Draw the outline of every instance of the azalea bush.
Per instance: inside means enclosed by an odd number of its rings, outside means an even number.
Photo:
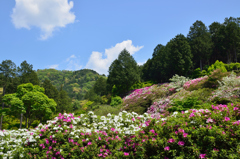
[[[139,90],[136,90],[132,93],[123,99],[124,100],[123,104],[124,108],[124,110],[129,111],[133,111],[140,114],[144,114],[143,113],[148,111],[149,109],[150,108],[154,106],[154,102],[158,102],[159,100],[160,99],[165,98],[174,93],[175,93],[175,88],[173,88],[167,83],[160,85],[154,85],[150,87],[146,87]]]
[[[192,109],[184,111],[180,113],[176,112],[165,118],[157,118],[152,119],[148,114],[140,115],[133,113],[122,112],[117,116],[109,114],[107,117],[101,117],[94,115],[92,111],[87,114],[76,117],[72,114],[61,114],[46,125],[41,124],[36,128],[29,131],[25,129],[0,132],[0,148],[0,154],[1,158],[86,158],[163,158],[167,159],[174,158],[240,158],[240,133],[239,129],[240,119],[240,106],[237,102],[227,105],[212,105],[211,109]]]
[[[183,88],[187,90],[191,90],[189,91],[194,90],[196,90],[202,87],[201,85],[208,79],[208,76],[204,76],[204,77],[197,78],[192,80],[190,80],[185,83],[184,82]]]
[[[173,88],[177,91],[181,91],[179,90],[183,89],[183,87],[190,79],[183,76],[180,76],[176,74],[176,76],[175,74],[172,78],[168,79],[171,81],[169,85],[169,87]]]
[[[240,96],[240,77],[239,79],[233,71],[229,76],[223,77],[221,81],[218,81],[219,85],[218,89],[217,89],[213,92],[211,97],[209,99],[217,103],[223,103],[223,101],[227,102],[231,102],[238,101],[238,99]]]

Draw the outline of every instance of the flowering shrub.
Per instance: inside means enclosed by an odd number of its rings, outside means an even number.
[[[156,119],[151,120],[148,127],[144,127],[143,130],[138,133],[141,139],[144,138],[146,142],[141,146],[145,148],[146,156],[153,156],[156,158],[164,158],[168,159],[175,158],[240,158],[240,150],[239,139],[240,135],[239,131],[240,117],[240,106],[237,104],[232,104],[230,105],[222,105],[212,106],[211,110],[203,109],[198,110],[194,109],[191,109],[187,111],[183,111],[180,113],[175,112],[170,118],[160,120]]]
[[[171,81],[169,85],[169,87],[173,88],[177,91],[181,91],[179,90],[183,89],[184,84],[190,80],[190,79],[183,76],[180,76],[176,74],[176,76],[175,74],[172,78],[168,79]]]
[[[212,105],[211,109],[199,109],[201,110],[191,109],[180,113],[176,112],[166,118],[156,119],[150,119],[147,114],[141,116],[134,113],[121,112],[117,117],[110,114],[106,117],[97,117],[91,112],[80,117],[74,117],[73,114],[61,114],[52,121],[48,121],[48,125],[39,125],[38,128],[28,131],[27,130],[9,131],[0,132],[0,147],[4,147],[0,151],[1,158],[62,158],[60,159],[69,158],[163,158],[167,159],[174,158],[240,158],[240,148],[239,140],[240,136],[239,129],[240,119],[240,105],[234,103],[227,105]]]
[[[214,91],[212,95],[209,99],[209,100],[214,101],[224,99],[228,101],[228,102],[235,101],[240,97],[240,78],[239,78],[232,72],[230,75],[222,78],[222,81],[218,81],[220,86],[219,86],[217,90]]]
[[[133,91],[132,92],[132,93],[127,96],[123,98],[124,101],[128,99],[133,99],[134,97],[139,98],[143,95],[147,95],[146,96],[151,93],[151,90],[153,86],[148,86],[150,87],[145,87],[140,89],[136,89]]]
[[[23,156],[31,158],[30,156],[37,156],[37,155],[46,157],[70,157],[73,150],[76,146],[80,148],[79,152],[82,152],[89,147],[88,151],[92,151],[93,145],[96,149],[96,140],[101,143],[102,139],[105,139],[105,145],[109,144],[112,139],[111,135],[115,134],[115,140],[117,137],[117,142],[122,140],[118,136],[118,135],[122,137],[123,133],[127,135],[133,134],[141,128],[146,126],[146,122],[150,119],[149,115],[145,113],[144,115],[139,115],[135,113],[128,113],[124,111],[115,116],[110,114],[106,117],[104,116],[98,117],[91,112],[87,114],[82,114],[78,117],[74,117],[73,114],[61,114],[53,120],[48,122],[48,124],[46,125],[39,124],[38,127],[29,131],[26,129],[15,130],[9,131],[0,131],[0,147],[3,147],[0,151],[0,157],[14,156]],[[94,157],[94,152],[89,152],[86,154],[79,155],[84,158],[89,155]],[[109,141],[108,137],[111,137]],[[70,149],[71,146],[73,149]],[[30,151],[30,155],[28,155]]]
[[[192,87],[191,91],[192,89],[193,91],[194,86],[196,90],[196,86],[202,81],[204,81],[208,79],[208,76],[204,76],[204,77],[197,78],[192,80],[186,81],[188,82],[184,83],[183,88],[188,90],[190,87],[191,85]]]

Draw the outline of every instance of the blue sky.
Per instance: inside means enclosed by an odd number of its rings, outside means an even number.
[[[33,65],[33,70],[49,68],[54,68],[58,70],[77,70],[87,68],[92,69],[101,74],[108,74],[108,68],[114,59],[115,60],[120,52],[125,48],[131,53],[136,61],[140,64],[144,63],[147,59],[152,57],[153,49],[159,44],[167,45],[166,43],[180,33],[187,36],[190,26],[197,20],[201,20],[207,27],[214,21],[222,23],[226,17],[239,17],[240,9],[239,11],[240,0],[203,0],[199,1],[187,0],[170,0],[168,1],[158,0],[77,0],[0,0],[0,62],[4,60],[11,59],[18,67],[24,60]]]

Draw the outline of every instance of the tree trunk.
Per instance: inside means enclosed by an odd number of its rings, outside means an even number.
[[[25,128],[27,128],[27,112],[26,114],[26,119],[25,124]]]
[[[235,59],[236,64],[237,62],[237,56],[236,51],[236,47],[234,45],[234,49]]]
[[[200,68],[202,72],[202,60],[200,58]]]
[[[2,127],[3,115],[1,115],[0,128],[1,131],[2,129]],[[2,98],[5,94],[5,88],[7,87],[3,86],[3,95]],[[2,102],[2,109],[4,109],[4,102]]]
[[[22,125],[23,113],[21,113],[20,122],[20,129],[22,129]]]

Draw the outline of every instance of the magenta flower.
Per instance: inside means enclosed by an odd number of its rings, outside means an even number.
[[[190,117],[194,117],[195,116],[194,113],[192,113],[188,116]]]
[[[170,147],[168,146],[164,148],[165,152],[167,149],[169,152]]]
[[[240,109],[236,107],[234,107],[233,111],[234,109],[234,111]]]
[[[39,134],[39,136],[42,136],[42,134]]]
[[[183,135],[184,137],[188,137],[186,136],[189,134],[185,133]]]
[[[111,128],[111,131],[115,131],[115,129],[113,128]]]
[[[175,141],[175,140],[171,138],[172,139],[169,139],[168,143],[176,142]]]
[[[152,128],[149,132],[155,133],[155,132]]]
[[[201,158],[205,158],[206,154],[200,154],[199,158],[200,157]]]
[[[100,140],[101,140],[101,137],[97,138]]]
[[[129,153],[125,152],[124,153],[125,156],[129,156]]]
[[[178,144],[179,145],[184,146],[185,143],[183,141],[179,141]]]
[[[89,142],[88,143],[87,145],[91,145],[93,143]]]
[[[229,117],[225,117],[225,121],[229,121],[231,119]]]

